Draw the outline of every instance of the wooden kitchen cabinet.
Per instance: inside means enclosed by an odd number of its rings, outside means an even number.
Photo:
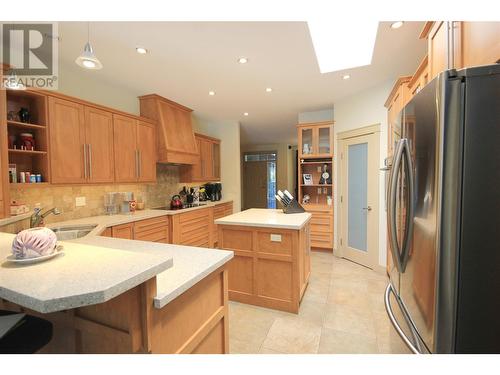
[[[176,244],[209,248],[213,247],[213,223],[214,211],[212,206],[180,213],[171,216],[171,239],[173,244]]]
[[[134,222],[134,239],[137,240],[165,243],[169,243],[169,235],[170,233],[169,220],[168,216],[162,216],[153,218],[142,220]]]
[[[388,157],[392,157],[395,144],[400,136],[400,123],[399,116],[401,111],[410,99],[410,92],[408,85],[412,77],[410,76],[405,76],[399,78],[394,85],[385,103],[385,106],[388,111]]]
[[[85,125],[84,106],[78,103],[71,101],[53,97],[49,97],[49,132],[51,179],[52,183],[84,183],[87,178],[87,170],[85,154]]]
[[[156,165],[154,136],[155,130],[153,125],[148,123],[142,122],[130,117],[114,114],[113,119],[114,145],[115,155],[115,182],[141,182],[154,181],[156,178]]]
[[[138,158],[139,172],[138,181],[143,182],[150,182],[156,180],[156,158],[155,125],[141,121],[137,121],[137,140]]]
[[[298,129],[299,158],[327,158],[333,156],[333,122],[329,121],[310,124],[301,124],[297,125]]]
[[[199,152],[197,148],[192,125],[191,116],[192,110],[186,107],[160,96],[156,94],[149,94],[151,95],[139,96],[141,116],[154,120],[157,125],[157,160],[161,163],[170,163],[191,165],[197,163],[199,156]]]
[[[223,217],[231,215],[233,212],[233,202],[231,201],[232,202],[228,202],[217,204],[214,207],[214,211],[213,218],[214,216],[213,235],[212,233],[213,239],[214,247],[217,247],[218,243],[218,227],[215,223],[215,219],[216,220]]]
[[[428,56],[425,56],[419,65],[416,71],[410,80],[407,85],[409,92],[409,99],[413,98],[428,82],[429,78],[428,67]]]
[[[137,150],[136,146],[137,140],[136,134],[137,130],[136,120],[132,118],[120,115],[113,115],[113,124],[114,142],[115,156],[114,160],[115,164],[115,178],[116,182],[133,182],[137,181],[138,175],[137,154]]]
[[[188,166],[182,166],[180,172],[181,182],[203,182],[220,181],[220,140],[215,138],[196,133],[195,136],[197,148],[199,152],[199,156],[195,164]]]
[[[307,212],[311,213],[310,230],[310,246],[314,248],[333,249],[333,233],[334,229],[333,224],[333,213],[330,207],[317,207],[305,206]]]
[[[169,243],[170,235],[169,217],[165,215],[165,216],[156,217],[148,219],[140,220],[130,223],[114,226],[106,229],[100,236],[105,236],[117,238],[138,240],[165,243]]]
[[[133,239],[134,236],[133,231],[133,223],[126,223],[128,224],[116,225],[118,226],[113,226],[111,231],[112,235],[112,237],[116,238],[127,239]]]
[[[87,154],[88,182],[99,183],[114,182],[114,153],[113,130],[113,116],[110,112],[95,108],[86,106],[85,109],[85,143],[87,148],[86,152]]]
[[[460,36],[459,45],[461,58],[459,62],[461,67],[468,67],[492,64],[500,61],[500,22],[455,22],[454,24],[457,29]]]

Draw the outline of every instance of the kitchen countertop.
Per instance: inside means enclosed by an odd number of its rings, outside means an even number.
[[[103,303],[148,280],[173,266],[173,258],[171,252],[151,251],[148,243],[135,241],[135,251],[113,249],[99,245],[97,240],[93,246],[69,241],[58,242],[64,246],[63,252],[50,260],[29,265],[21,265],[3,260],[11,253],[11,246],[14,234],[0,233],[0,284],[0,297],[27,308],[43,313],[55,312],[93,304]]]
[[[157,281],[157,294],[153,301],[156,308],[161,308],[200,281],[221,266],[233,258],[233,252],[224,250],[202,248],[168,244],[103,237],[87,236],[74,241],[79,243],[99,246],[112,249],[120,249],[133,252],[144,252],[143,248],[147,247],[148,251],[156,252],[160,251],[173,258],[173,267],[164,272],[159,273],[156,277]]]
[[[243,211],[215,220],[215,224],[244,226],[263,227],[289,229],[300,229],[310,221],[312,215],[309,213],[285,214],[282,210],[274,209],[263,209],[254,208]]]
[[[180,210],[145,210],[126,215],[104,215],[59,222],[48,225],[49,228],[82,225],[97,225],[87,236],[71,241],[59,241],[64,247],[64,252],[48,261],[36,264],[20,266],[3,260],[11,253],[12,234],[0,233],[0,297],[30,309],[43,313],[59,311],[104,302],[156,276],[157,284],[157,294],[154,300],[154,306],[160,309],[231,259],[234,255],[231,251],[104,237],[98,236],[108,227],[193,210],[206,208],[207,205],[193,208]],[[209,202],[209,206],[232,201]]]

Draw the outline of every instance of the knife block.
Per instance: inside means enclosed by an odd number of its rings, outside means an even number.
[[[288,205],[282,204],[283,208],[283,212],[286,214],[303,213],[305,212],[305,210],[294,198]]]

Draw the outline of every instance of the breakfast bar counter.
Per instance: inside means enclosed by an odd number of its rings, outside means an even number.
[[[304,293],[308,283],[310,272],[310,213],[284,214],[281,210],[263,209],[249,209],[217,220],[219,241],[219,248],[234,251],[234,258],[229,266],[229,299],[236,301],[289,312],[298,313],[300,301]]]
[[[44,262],[23,265],[4,260],[10,253],[11,245],[14,235],[0,232],[0,309],[23,312],[50,320],[54,326],[54,338],[43,350],[49,353],[228,353],[227,263],[234,255],[228,251],[104,237],[91,234],[77,240],[59,242],[63,247],[62,253]]]

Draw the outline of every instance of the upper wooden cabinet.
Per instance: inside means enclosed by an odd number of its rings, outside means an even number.
[[[112,113],[67,100],[53,97],[49,97],[50,156],[52,183],[102,183],[114,181],[114,165]]]
[[[196,146],[199,153],[195,164],[181,167],[181,182],[201,182],[220,181],[220,140],[200,134],[195,133]]]
[[[454,68],[458,69],[462,68],[496,63],[500,58],[500,22],[475,22],[453,21],[448,22],[440,21],[434,21],[432,22],[427,22],[420,36],[428,40],[428,52],[429,80],[435,77],[444,70]]]
[[[410,92],[408,85],[412,77],[410,76],[405,76],[399,78],[396,82],[387,99],[385,105],[388,111],[388,157],[392,156],[395,143],[400,137],[401,133],[400,116],[401,111],[410,99]]]
[[[84,106],[75,102],[53,97],[49,97],[49,125],[51,180],[54,183],[84,183],[88,177],[86,154],[85,129]]]
[[[301,124],[297,125],[298,129],[299,158],[318,158],[333,157],[333,121],[327,121],[311,124]]]
[[[114,146],[115,152],[114,164],[115,170],[115,182],[153,182],[156,178],[156,146],[154,140],[154,125],[126,116],[114,114],[113,119]]]
[[[179,104],[155,94],[152,94],[139,97],[140,103],[140,111],[142,116],[152,119],[157,123],[157,142],[158,162],[163,163],[188,164],[191,165],[197,163],[199,157],[191,121],[191,114],[192,110]]]
[[[88,178],[89,182],[102,183],[114,181],[114,155],[113,132],[113,118],[112,113],[92,107],[85,107],[85,139],[87,148],[86,152],[88,167]]]

